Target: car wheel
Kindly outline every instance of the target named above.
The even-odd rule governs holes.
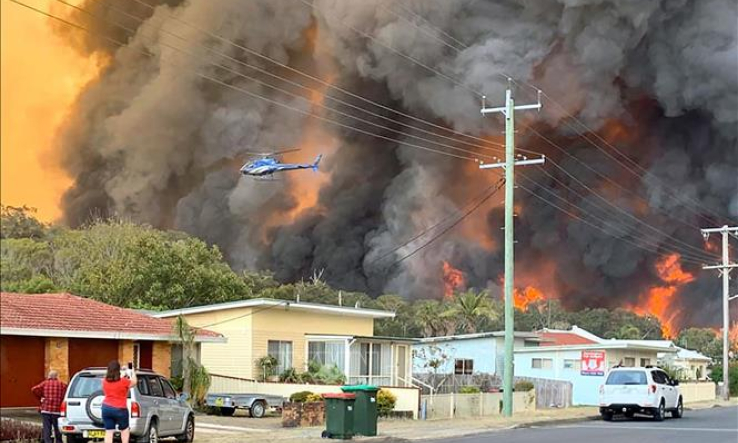
[[[663,399],[662,399],[658,407],[654,410],[653,417],[655,421],[663,421],[665,416],[665,403]]]
[[[141,437],[138,441],[141,443],[159,443],[158,424],[155,418],[152,418],[150,425],[144,436]]]
[[[177,441],[181,443],[191,443],[194,441],[195,425],[194,417],[190,415],[188,418],[185,428],[184,433],[177,437]]]
[[[66,434],[66,443],[87,443],[87,439],[84,438],[80,436],[70,434]]]
[[[677,408],[675,409],[671,412],[672,418],[682,418],[683,414],[683,402],[681,397],[680,396],[678,403]]]
[[[602,419],[605,421],[612,421],[613,417],[613,412],[611,411],[605,411],[601,412]]]
[[[254,402],[249,410],[250,414],[251,417],[256,418],[261,418],[265,416],[266,410],[265,404],[261,401],[257,401],[255,402]]]
[[[229,417],[234,415],[236,409],[235,408],[227,407],[221,407],[220,410],[220,414],[223,416],[229,416]]]

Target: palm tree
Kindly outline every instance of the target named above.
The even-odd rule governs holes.
[[[486,291],[477,292],[472,289],[456,295],[454,306],[459,325],[462,330],[467,333],[475,333],[484,320],[494,320],[499,317],[499,313],[493,309]]]
[[[183,315],[179,315],[176,320],[174,326],[174,332],[182,349],[182,367],[183,391],[185,394],[192,395],[192,383],[191,370],[192,356],[194,349],[194,342],[195,336],[194,332],[187,322]]]
[[[415,309],[415,321],[423,336],[426,337],[449,335],[454,333],[456,324],[454,311],[448,303],[443,303],[436,300],[424,300],[416,303],[414,307]]]

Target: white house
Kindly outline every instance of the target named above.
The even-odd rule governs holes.
[[[599,386],[603,384],[608,370],[617,365],[636,367],[643,367],[657,364],[658,354],[676,353],[677,349],[673,344],[660,341],[603,339],[575,326],[571,331],[544,330],[539,333],[542,339],[540,347],[523,347],[515,350],[515,376],[562,380],[571,382],[573,386],[572,404],[577,405],[598,405]]]
[[[659,365],[671,367],[678,371],[679,376],[687,380],[707,380],[707,367],[712,361],[712,359],[696,351],[685,349],[678,346],[676,354],[672,353],[659,353],[658,358]]]
[[[425,338],[421,339],[413,345],[413,374],[420,374],[435,373],[446,375],[454,374],[459,375],[488,374],[501,376],[504,365],[504,331],[489,332]],[[539,346],[541,339],[538,334],[529,332],[514,332],[514,348]],[[436,368],[431,368],[431,362],[438,363]]]

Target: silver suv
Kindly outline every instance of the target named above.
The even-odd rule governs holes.
[[[128,391],[128,409],[130,413],[131,441],[143,443],[158,443],[160,437],[176,437],[179,442],[188,443],[193,442],[195,429],[194,412],[187,402],[185,394],[178,396],[169,381],[164,377],[149,370],[136,370],[138,382],[136,387]],[[103,426],[101,410],[103,398],[102,384],[107,368],[87,368],[75,374],[70,383],[62,407],[62,416],[59,420],[59,427],[69,443],[81,443],[103,438],[105,433]]]

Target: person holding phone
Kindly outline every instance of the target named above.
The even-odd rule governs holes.
[[[102,418],[106,432],[104,441],[107,443],[112,443],[116,428],[120,431],[122,443],[129,443],[130,438],[129,419],[129,413],[127,405],[128,390],[132,387],[136,385],[137,381],[136,375],[131,362],[128,363],[128,368],[125,372],[121,371],[120,363],[115,359],[109,363],[103,385],[104,398],[102,406]]]

